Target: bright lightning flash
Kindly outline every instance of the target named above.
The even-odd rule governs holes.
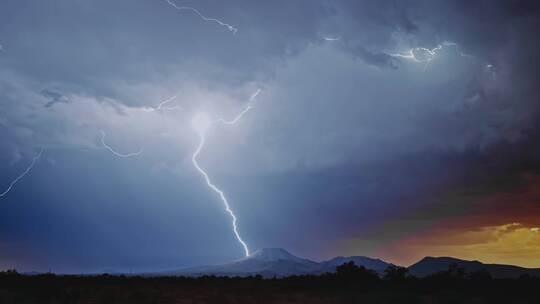
[[[12,181],[8,187],[4,192],[0,193],[0,198],[4,196],[11,191],[12,187],[32,170],[36,162],[40,159],[43,152],[43,148],[41,148],[38,154],[34,156],[29,166],[17,177]]]
[[[388,54],[389,56],[411,60],[415,62],[421,63],[425,63],[424,71],[430,63],[436,58],[438,54],[443,48],[448,47],[454,47],[456,52],[463,57],[471,57],[473,56],[461,52],[457,44],[453,42],[446,41],[436,47],[431,49],[422,47],[417,47],[411,49],[405,53],[392,53]]]
[[[122,158],[126,158],[140,155],[143,151],[142,149],[136,152],[128,153],[124,154],[116,151],[110,146],[105,142],[105,139],[106,135],[105,131],[101,130],[101,142],[104,148],[108,150],[113,154],[117,156]]]
[[[218,194],[224,205],[226,211],[232,219],[233,231],[238,241],[242,246],[246,257],[250,255],[249,249],[246,243],[240,235],[237,225],[237,219],[234,213],[231,209],[228,201],[223,191],[213,184],[208,175],[200,166],[197,159],[205,143],[207,131],[209,130],[212,125],[219,123],[230,125],[236,124],[242,117],[245,114],[252,108],[252,102],[262,90],[258,89],[250,98],[250,102],[243,111],[242,111],[233,119],[228,121],[222,118],[213,121],[204,113],[200,113],[194,116],[192,122],[192,126],[199,136],[199,143],[192,156],[192,162],[195,168],[203,175],[208,187]]]
[[[179,6],[170,0],[164,0],[173,7],[178,10],[188,10],[192,11],[198,15],[202,20],[209,22],[214,22],[220,25],[225,27],[235,35],[238,30],[238,29],[234,27],[215,18],[209,18],[205,16],[196,9],[192,7],[184,6]]]
[[[143,107],[142,110],[146,112],[154,112],[162,110],[168,110],[166,111],[180,109],[180,106],[176,105],[172,106],[164,106],[178,97],[176,95],[159,103],[157,107]]]

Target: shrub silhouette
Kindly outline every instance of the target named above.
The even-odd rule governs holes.
[[[404,281],[407,277],[409,272],[407,268],[393,265],[388,267],[384,270],[384,275],[383,279],[390,281]]]
[[[319,275],[302,275],[280,278],[265,278],[261,276],[235,277],[206,276],[200,277],[152,277],[107,275],[91,276],[57,275],[51,273],[36,275],[20,274],[13,270],[0,273],[0,303],[74,303],[116,303],[142,304],[159,303],[315,303],[321,304],[348,303],[378,303],[382,304],[399,303],[476,303],[480,304],[495,303],[537,303],[540,298],[540,278],[529,276],[523,276],[518,279],[504,279],[494,278],[484,271],[476,271],[468,274],[454,264],[448,270],[423,278],[416,278],[408,274],[406,269],[391,267],[385,271],[384,280],[380,279],[375,272],[350,262],[337,267],[335,273],[327,273]]]
[[[349,286],[355,286],[359,288],[363,286],[368,287],[372,286],[378,282],[379,278],[377,274],[372,270],[367,269],[362,266],[358,266],[353,262],[351,261],[336,267],[336,276],[339,280],[343,282]]]

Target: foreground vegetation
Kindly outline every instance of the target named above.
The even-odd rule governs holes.
[[[452,266],[446,271],[424,278],[416,278],[408,275],[406,268],[392,267],[388,268],[382,278],[370,270],[348,263],[338,267],[337,273],[318,276],[299,276],[265,279],[260,276],[237,278],[207,276],[198,278],[167,277],[115,276],[108,275],[92,276],[79,276],[46,274],[29,276],[20,274],[15,271],[0,272],[0,303],[189,303],[361,303],[540,303],[540,279],[524,276],[517,279],[494,279],[485,271],[467,273],[462,269]]]

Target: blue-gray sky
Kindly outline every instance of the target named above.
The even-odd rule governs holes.
[[[7,188],[43,147],[43,154],[31,171],[0,199],[0,268],[61,272],[124,271],[151,271],[222,262],[241,257],[243,252],[231,231],[230,220],[216,194],[210,191],[190,161],[199,140],[191,122],[195,114],[203,112],[212,117],[232,118],[246,106],[251,95],[261,88],[253,107],[236,125],[212,127],[199,160],[217,185],[225,191],[238,218],[239,230],[251,249],[280,246],[315,260],[340,255],[371,255],[406,264],[424,255],[460,252],[463,246],[484,246],[483,260],[540,266],[540,258],[531,260],[530,253],[539,250],[540,196],[539,98],[540,6],[534,1],[212,1],[176,0],[178,6],[191,6],[208,18],[215,18],[238,29],[235,34],[216,22],[203,20],[193,11],[176,9],[164,0],[25,1],[5,0],[0,7],[0,192]],[[532,242],[511,255],[495,255],[502,235],[512,235],[521,228],[531,232]],[[140,155],[120,159],[103,146],[101,131],[107,132],[106,143],[120,153],[143,151]],[[169,109],[149,111],[173,96]],[[456,240],[456,236],[479,232],[483,237]]]

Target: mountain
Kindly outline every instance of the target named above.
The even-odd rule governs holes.
[[[478,261],[472,261],[462,260],[450,257],[426,257],[409,267],[409,273],[418,277],[424,277],[437,272],[448,270],[450,265],[454,264],[462,268],[467,272],[472,272],[482,270],[486,270],[495,278],[517,278],[522,275],[528,274],[528,275],[540,277],[540,268],[532,269],[509,265],[493,264],[485,264]]]
[[[284,249],[278,248],[264,248],[253,253],[248,257],[229,263],[218,265],[206,266],[189,268],[176,271],[168,274],[193,276],[206,275],[246,276],[259,274],[268,277],[276,276],[279,277],[300,274],[308,274],[318,269],[318,263],[310,260],[297,257],[291,254]]]
[[[318,274],[329,272],[335,272],[337,266],[347,262],[352,261],[369,269],[372,269],[380,273],[387,267],[391,265],[381,260],[358,256],[348,257],[338,257],[328,261],[318,262],[298,257],[281,248],[264,248],[253,253],[248,257],[229,263],[218,265],[196,267],[158,274],[156,275],[181,275],[192,276],[211,275],[238,276],[261,275],[265,277],[281,277],[293,275]]]
[[[325,261],[317,262],[296,256],[281,248],[265,248],[254,252],[248,257],[224,264],[187,268],[174,271],[146,274],[150,276],[161,276],[165,275],[178,276],[200,276],[205,275],[228,276],[240,276],[261,275],[265,277],[282,277],[294,275],[305,275],[310,274],[315,275],[335,272],[337,266],[353,261],[356,265],[373,270],[382,276],[385,269],[393,264],[377,259],[362,256],[338,257]],[[427,257],[408,267],[409,273],[417,277],[424,277],[439,272],[448,270],[451,265],[455,264],[469,273],[481,270],[486,270],[495,278],[517,278],[525,274],[540,277],[540,269],[532,269],[509,265],[491,264],[485,264],[478,261],[468,261],[450,257]]]

